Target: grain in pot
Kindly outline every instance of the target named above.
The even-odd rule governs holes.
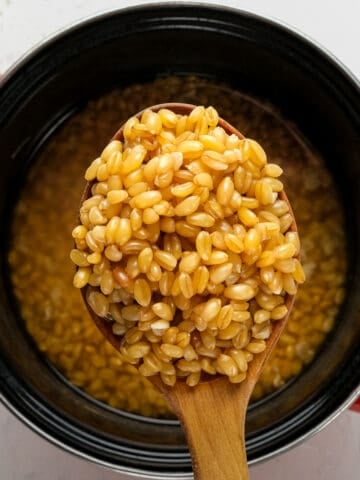
[[[103,337],[92,322],[77,289],[72,286],[74,267],[68,256],[73,244],[71,232],[74,227],[74,214],[79,204],[79,193],[84,187],[83,174],[91,158],[96,158],[100,144],[105,145],[114,133],[114,125],[120,125],[135,112],[146,107],[176,98],[180,101],[214,105],[220,114],[248,137],[258,139],[272,164],[277,163],[285,169],[283,180],[295,214],[301,237],[301,257],[307,279],[298,291],[295,304],[286,327],[254,390],[253,401],[279,389],[311,362],[322,343],[334,325],[337,313],[343,300],[346,269],[345,240],[342,209],[336,193],[336,187],[320,156],[301,142],[298,135],[272,106],[247,97],[222,85],[194,77],[170,77],[139,85],[133,85],[109,93],[89,102],[83,110],[73,116],[52,136],[39,153],[14,211],[12,242],[9,258],[13,288],[18,301],[24,325],[45,357],[71,382],[92,397],[115,408],[151,417],[171,417],[172,413],[166,403],[149,381],[138,373],[134,366],[124,363],[121,356]],[[172,272],[167,272],[160,281],[161,294],[166,296],[172,283]],[[113,262],[122,259],[119,249],[105,249]],[[211,177],[200,174],[195,181],[211,188]],[[199,267],[196,273],[202,285],[207,285],[205,270]],[[226,310],[218,320],[224,328],[228,325],[229,317]],[[259,311],[254,323],[269,319],[263,311]],[[161,223],[170,233],[173,226],[171,219],[166,219]],[[202,360],[202,368],[213,372],[210,360]],[[211,237],[219,249],[223,243],[216,234]],[[190,348],[186,348],[187,358],[191,359],[194,353]],[[116,315],[117,310],[113,307],[112,314]]]
[[[300,243],[280,180],[282,169],[277,165],[268,163],[266,153],[258,142],[227,131],[223,128],[217,111],[212,107],[197,106],[187,115],[177,114],[168,108],[148,109],[125,123],[121,135],[112,140],[86,170],[85,178],[89,183],[89,191],[80,208],[80,224],[72,231],[76,247],[69,255],[77,267],[73,282],[76,288],[86,288],[86,300],[94,313],[112,323],[113,333],[122,337],[120,351],[125,361],[136,366],[143,376],[152,376],[158,374],[166,385],[173,386],[179,378],[193,388],[205,374],[226,375],[231,383],[240,383],[246,378],[233,357],[239,352],[248,353],[248,362],[264,350],[272,329],[272,324],[288,314],[287,297],[296,293],[298,284],[304,282],[305,276],[299,260]],[[269,312],[269,318],[255,325],[254,316],[259,309]],[[120,260],[114,261],[107,256],[107,248],[119,251]],[[163,296],[160,280],[168,281],[171,272],[171,284]],[[187,346],[192,348],[193,358],[188,360]],[[210,360],[203,369],[202,360]],[[83,232],[83,238],[79,238],[79,229]],[[84,266],[84,253],[88,264]]]

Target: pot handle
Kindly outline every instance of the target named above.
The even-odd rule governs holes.
[[[352,410],[352,411],[360,413],[360,397],[351,405],[350,410]]]

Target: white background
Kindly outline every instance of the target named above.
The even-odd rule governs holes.
[[[360,414],[345,412],[324,430],[300,446],[270,461],[251,468],[251,480],[258,480],[358,480],[360,461]],[[220,2],[207,1],[241,8],[277,18],[299,29],[319,42],[339,58],[356,75],[360,78],[360,56],[359,52],[360,38],[359,22],[360,16],[360,0],[243,0],[224,1]],[[26,428],[0,405],[0,480],[125,480],[123,476],[103,469],[72,456],[49,444]],[[141,2],[121,0],[0,0],[0,72],[4,72],[14,61],[32,46],[51,33],[79,19],[104,10],[134,5]],[[153,3],[145,0],[141,3]]]

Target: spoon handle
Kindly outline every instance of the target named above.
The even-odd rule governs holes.
[[[191,388],[184,384],[177,384],[176,388],[164,392],[183,425],[187,438],[193,462],[194,475],[196,480],[248,480],[249,476],[246,457],[245,442],[245,418],[249,395],[248,387],[230,384],[227,380],[201,383],[195,388]]]

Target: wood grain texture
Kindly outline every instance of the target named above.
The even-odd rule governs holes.
[[[160,380],[154,382],[174,409],[184,429],[192,457],[195,480],[248,480],[249,476],[246,458],[245,439],[245,415],[249,397],[246,384],[240,385],[230,384],[226,378],[218,378],[212,381],[200,384],[194,388],[189,387],[184,383],[178,382],[172,390],[163,388]]]

